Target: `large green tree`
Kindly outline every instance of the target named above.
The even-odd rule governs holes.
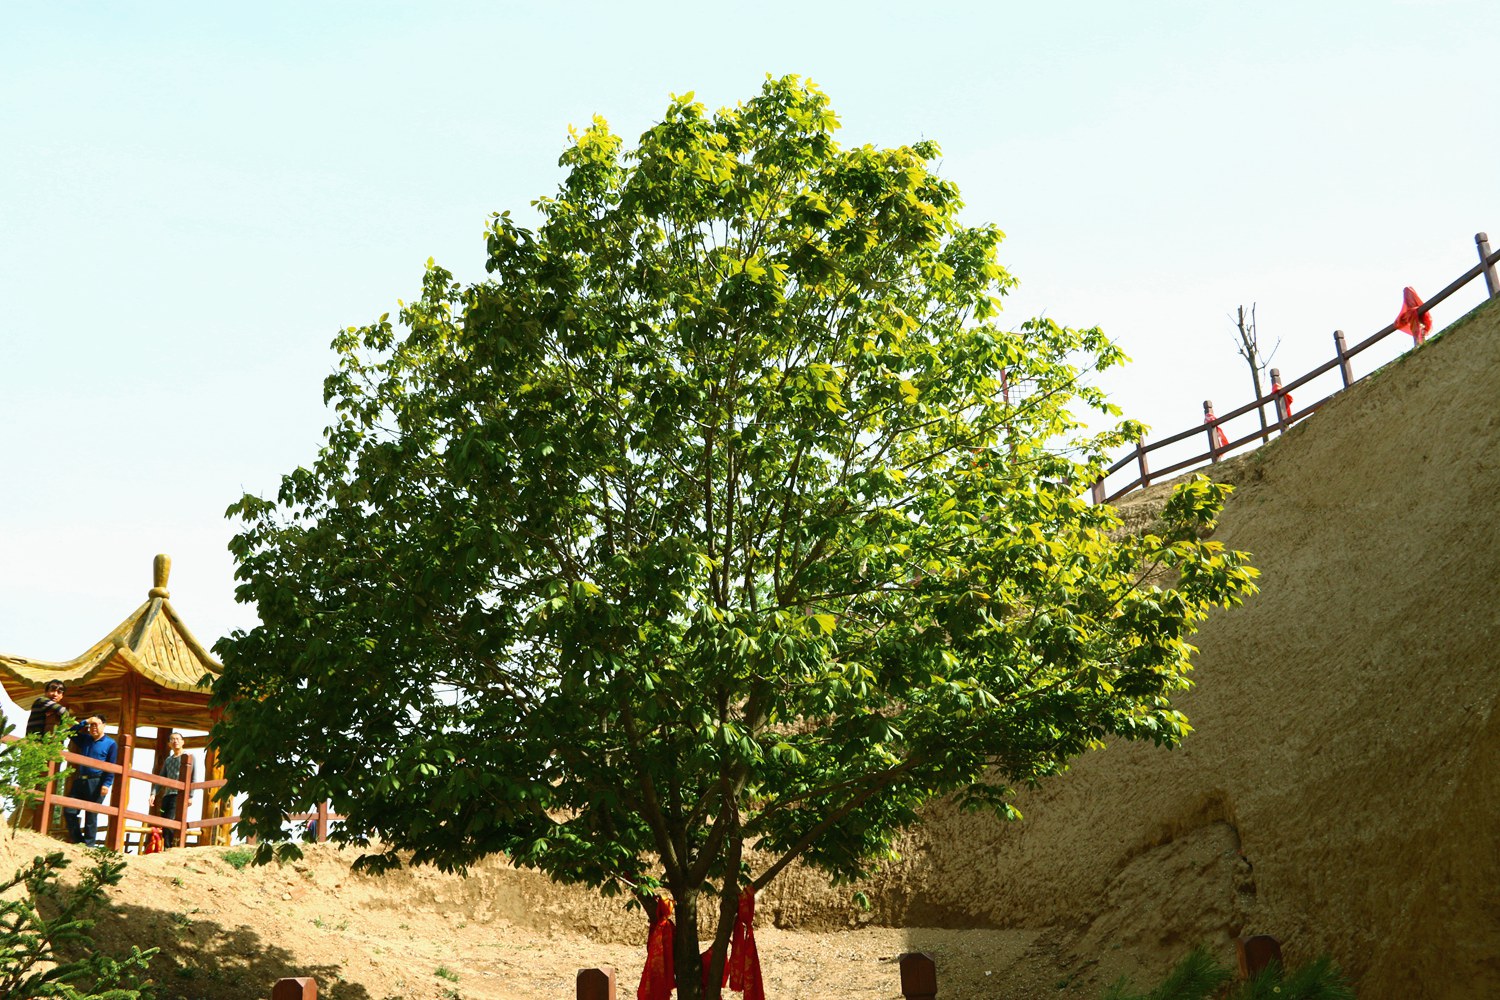
[[[257,606],[262,625],[223,640],[217,743],[253,830],[279,830],[282,816],[329,797],[375,868],[409,858],[457,869],[489,853],[609,892],[666,889],[677,902],[680,995],[699,997],[697,900],[718,893],[709,981],[717,984],[740,890],[763,886],[796,857],[841,879],[864,875],[929,799],[946,794],[1009,814],[1009,787],[1050,774],[1110,734],[1176,743],[1188,728],[1168,697],[1187,683],[1191,633],[1210,607],[1235,602],[1253,588],[1244,558],[1206,540],[1222,491],[1202,480],[1177,492],[1156,535],[1121,536],[1115,512],[1079,499],[1108,448],[1139,432],[1134,424],[1087,436],[1071,414],[1081,406],[1114,412],[1080,374],[1124,360],[1102,334],[1037,319],[1007,331],[996,316],[1011,279],[996,261],[997,228],[960,224],[958,189],[933,171],[936,145],[842,148],[828,101],[814,86],[786,77],[740,106],[712,113],[681,97],[631,151],[598,119],[565,148],[561,190],[536,202],[536,229],[499,214],[487,230],[487,280],[466,285],[429,261],[420,299],[334,340],[339,362],[324,391],[334,414],[317,461],[284,477],[277,496],[236,502],[239,599]]]

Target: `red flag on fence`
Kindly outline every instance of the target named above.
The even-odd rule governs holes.
[[[648,937],[647,957],[637,995],[638,1000],[668,1000],[675,986],[674,958],[675,925],[672,920],[673,905],[670,900],[658,898]]]
[[[1211,413],[1205,417],[1204,423],[1212,426],[1212,433],[1217,443],[1217,448],[1227,448],[1228,444],[1227,436],[1221,427],[1217,425],[1215,418]]]
[[[1412,287],[1408,286],[1403,290],[1403,305],[1395,321],[1395,329],[1401,332],[1405,332],[1412,336],[1416,345],[1424,344],[1427,334],[1431,331],[1432,325],[1430,314],[1417,314],[1424,303]]]

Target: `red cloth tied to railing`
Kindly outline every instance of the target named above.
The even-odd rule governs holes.
[[[646,961],[637,994],[638,1000],[668,1000],[675,986],[674,960],[675,926],[672,920],[673,906],[670,900],[658,898],[648,936]]]
[[[1403,290],[1403,304],[1395,323],[1395,330],[1407,333],[1413,337],[1415,344],[1423,344],[1432,327],[1430,314],[1417,314],[1424,303],[1412,287],[1408,286]]]
[[[1211,432],[1214,436],[1218,448],[1227,448],[1228,444],[1228,439],[1221,427],[1217,426],[1217,418],[1211,415],[1205,416],[1204,423],[1211,426]]]

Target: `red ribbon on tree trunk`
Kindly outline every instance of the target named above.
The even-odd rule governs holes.
[[[648,936],[647,955],[637,995],[638,1000],[668,1000],[675,986],[674,958],[675,926],[672,920],[673,905],[670,900],[657,898]]]
[[[1412,336],[1415,344],[1423,344],[1432,327],[1432,320],[1429,314],[1417,315],[1424,303],[1412,287],[1408,286],[1403,290],[1403,305],[1395,322],[1395,330],[1405,332]]]
[[[755,904],[755,889],[748,886],[740,896],[735,925],[732,933],[730,954],[726,967],[727,980],[730,989],[744,994],[745,1000],[766,1000],[753,927]]]
[[[753,926],[755,903],[755,889],[748,886],[740,897],[728,955],[720,985],[744,994],[745,1000],[766,1000]],[[668,900],[658,898],[648,937],[647,956],[637,996],[638,1000],[668,1000],[675,987],[674,949],[675,925],[672,920],[673,904]],[[712,952],[711,948],[700,955],[705,992],[708,986]]]
[[[753,928],[755,889],[748,886],[740,897],[730,941],[730,948],[720,985],[744,994],[746,1000],[766,1000]],[[711,949],[702,953],[703,982],[705,993],[709,984],[712,953]]]

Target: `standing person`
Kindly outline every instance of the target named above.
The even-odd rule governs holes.
[[[73,727],[77,734],[71,752],[109,764],[118,764],[118,747],[115,741],[104,733],[104,722],[100,716],[92,716]],[[86,765],[77,765],[68,788],[68,797],[94,802],[103,802],[112,788],[114,774]],[[63,811],[71,842],[94,846],[99,814],[88,810],[80,821],[80,808],[67,806]]]
[[[61,725],[68,711],[62,704],[67,686],[60,679],[50,679],[44,686],[44,694],[36,698],[31,705],[24,734],[29,737],[44,735]],[[30,826],[35,822],[37,805],[35,801],[29,799],[21,805],[17,819],[18,825]],[[46,787],[44,783],[37,786],[36,791],[40,792]]]
[[[43,695],[35,699],[31,706],[25,732],[26,736],[44,734],[50,731],[60,723],[66,711],[62,704],[65,695],[66,685],[62,680],[52,679],[45,684]]]
[[[174,732],[168,736],[169,755],[164,759],[160,768],[156,773],[163,778],[191,781],[196,780],[196,769],[194,757],[184,752],[184,740],[180,733]],[[177,820],[181,819],[190,805],[190,793],[185,797],[175,788],[154,786],[152,814]],[[176,830],[162,827],[164,847],[169,848],[176,846]]]

